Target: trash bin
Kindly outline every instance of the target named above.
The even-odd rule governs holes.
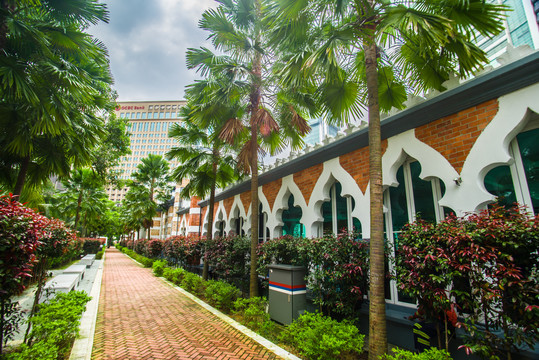
[[[271,319],[282,324],[287,325],[302,314],[306,307],[306,295],[305,272],[305,268],[300,266],[284,265],[269,265],[269,313]]]

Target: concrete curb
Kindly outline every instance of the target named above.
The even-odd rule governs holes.
[[[282,358],[288,360],[301,360],[301,359],[263,337],[219,311],[182,288],[175,285],[164,278],[160,277],[162,281],[172,286],[181,293],[195,302],[199,305],[225,322],[237,330],[241,332],[258,343]]]
[[[103,260],[98,269],[90,294],[89,294],[93,299],[87,304],[86,309],[81,318],[81,323],[79,329],[79,335],[75,341],[69,358],[71,360],[90,360],[92,352],[95,330],[100,295],[104,264],[105,262],[105,253],[102,258]]]

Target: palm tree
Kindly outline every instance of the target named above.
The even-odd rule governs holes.
[[[242,104],[242,109],[224,125],[220,137],[229,143],[238,142],[238,136],[245,136],[238,157],[238,168],[251,176],[251,249],[250,296],[258,296],[257,276],[258,216],[258,157],[265,150],[275,151],[281,150],[288,141],[293,148],[299,148],[303,143],[302,138],[310,129],[302,113],[309,111],[305,100],[294,96],[303,92],[285,91],[279,88],[275,78],[271,76],[270,67],[273,62],[272,53],[268,40],[272,28],[266,17],[267,9],[261,0],[231,0],[219,2],[218,9],[210,9],[205,12],[199,24],[201,28],[210,32],[209,37],[218,51],[226,52],[226,55],[217,55],[207,48],[189,49],[187,56],[188,67],[197,69],[204,76],[208,74],[212,77],[228,76],[227,86],[215,91],[213,98],[227,104],[231,99]],[[302,99],[303,103],[296,102]]]
[[[168,162],[159,155],[149,154],[147,158],[143,158],[137,168],[136,172],[132,173],[134,180],[130,190],[136,194],[138,198],[129,196],[129,200],[138,205],[140,211],[138,212],[143,218],[143,227],[147,230],[148,238],[151,237],[150,229],[152,222],[152,217],[156,214],[157,204],[156,200],[161,201],[171,198],[171,190],[168,184],[170,179]]]
[[[103,45],[84,32],[88,25],[100,21],[108,21],[107,9],[95,0],[84,0],[73,2],[62,2],[49,0],[35,1],[13,1],[5,0],[0,3],[2,10],[0,18],[0,85],[2,92],[0,103],[0,155],[10,174],[5,186],[11,188],[14,194],[20,195],[27,180],[31,180],[33,186],[54,174],[66,177],[72,167],[82,166],[89,163],[90,151],[102,134],[103,121],[100,117],[102,112],[113,109],[111,86],[112,78],[110,74],[106,51]]]
[[[369,359],[376,359],[387,350],[384,285],[384,249],[380,117],[380,111],[388,111],[392,106],[402,108],[407,92],[423,92],[429,89],[443,90],[443,84],[453,72],[463,77],[480,68],[487,60],[484,52],[471,42],[475,33],[488,37],[502,31],[502,6],[479,0],[449,0],[445,1],[427,0],[408,1],[344,0],[340,1],[317,0],[308,2],[278,1],[276,14],[281,26],[273,33],[279,42],[283,60],[281,79],[288,83],[306,81],[315,87],[323,113],[332,121],[345,121],[361,116],[361,110],[367,106],[369,123],[370,235],[370,302]]]
[[[62,182],[64,188],[56,197],[56,203],[61,212],[61,218],[67,222],[66,214],[74,214],[74,222],[73,229],[77,231],[81,215],[84,214],[84,218],[87,220],[88,214],[98,213],[102,206],[104,194],[103,184],[93,171],[87,168],[80,168],[73,171],[69,179]]]
[[[207,247],[213,236],[213,221],[216,187],[224,188],[238,178],[234,170],[235,160],[228,146],[218,137],[221,125],[216,118],[211,121],[212,126],[200,126],[201,122],[197,122],[197,117],[204,116],[204,110],[189,104],[182,108],[183,116],[183,125],[174,124],[169,131],[169,137],[173,138],[181,145],[171,148],[166,155],[168,159],[176,158],[181,163],[173,170],[172,177],[179,183],[186,179],[190,180],[179,195],[184,198],[189,198],[194,195],[203,198],[209,194],[208,219],[208,227],[206,237],[203,272],[203,277],[206,281],[208,277],[209,264],[207,260]],[[209,130],[201,130],[205,127]],[[203,96],[204,92],[198,95]]]

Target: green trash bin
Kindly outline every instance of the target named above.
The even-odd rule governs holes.
[[[270,318],[275,321],[285,325],[291,324],[293,320],[298,318],[305,310],[306,306],[306,295],[305,268],[300,266],[284,265],[269,265],[269,310]]]

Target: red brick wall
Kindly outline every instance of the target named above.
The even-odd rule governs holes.
[[[234,197],[231,197],[226,199],[222,202],[224,202],[224,206],[227,216],[230,217],[230,214],[234,199]]]
[[[276,197],[281,187],[282,183],[282,179],[278,179],[278,180],[272,182],[265,185],[263,185],[262,189],[265,196],[268,201],[270,207],[269,211],[273,211],[273,208]]]
[[[359,149],[343,155],[339,157],[340,164],[354,179],[360,188],[363,193],[365,193],[367,186],[369,182],[369,155],[368,146],[363,148]],[[383,140],[381,145],[382,155],[384,154],[387,148],[387,139]]]
[[[251,200],[251,194],[250,190],[241,194],[240,195],[240,199],[242,203],[246,214],[247,214]]]
[[[430,146],[442,154],[460,174],[464,163],[473,145],[480,134],[498,112],[499,102],[495,99],[440,119],[415,129],[416,138]]]
[[[323,164],[318,164],[294,174],[293,177],[295,183],[297,184],[303,195],[307,204],[309,204],[309,200],[313,189],[318,179],[322,172],[323,168]]]

